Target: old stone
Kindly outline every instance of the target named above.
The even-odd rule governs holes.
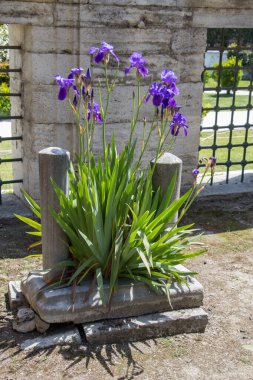
[[[42,240],[43,270],[50,270],[44,275],[47,282],[57,275],[58,271],[53,267],[60,261],[68,258],[68,245],[66,236],[52,216],[50,212],[50,208],[58,212],[59,208],[59,201],[51,183],[52,179],[62,190],[66,195],[68,192],[68,186],[67,173],[70,156],[69,152],[63,149],[56,147],[52,147],[39,151],[39,157],[40,181],[41,203]]]
[[[35,328],[35,316],[34,312],[31,308],[27,307],[23,307],[19,309],[18,310],[17,315],[16,315],[12,325],[14,330],[19,331],[17,332],[25,333],[33,331]]]
[[[61,329],[61,330],[54,334],[47,335],[32,339],[25,340],[20,346],[22,350],[28,350],[41,349],[51,347],[57,345],[65,345],[77,344],[75,345],[81,344],[81,338],[77,328],[73,328]]]
[[[85,324],[83,326],[84,331],[87,341],[92,344],[103,344],[143,340],[151,338],[155,338],[166,335],[173,335],[187,333],[200,333],[204,331],[208,321],[207,313],[202,308],[196,308],[194,309],[190,309],[151,314],[140,316],[135,318],[117,319]]]
[[[31,332],[35,330],[35,319],[30,320],[21,322],[16,322],[18,321],[14,320],[12,325],[13,329],[17,331],[17,332],[26,333]]]
[[[35,315],[35,322],[36,330],[41,333],[45,333],[48,330],[50,326],[50,324],[44,321],[36,314]]]
[[[71,286],[59,289],[39,291],[46,285],[41,274],[32,272],[22,283],[21,288],[29,302],[35,311],[42,319],[48,323],[60,323],[67,322],[82,323],[96,320],[134,316],[167,311],[188,308],[193,308],[201,306],[203,301],[203,289],[200,283],[193,277],[187,276],[188,285],[184,284],[173,283],[170,289],[170,303],[164,294],[156,294],[143,283],[134,282],[126,279],[119,280],[118,288],[112,299],[110,309],[103,305],[97,287],[91,290],[89,281],[84,282],[75,288],[75,300],[73,304],[73,290]],[[104,286],[105,298],[108,299],[109,287],[109,283],[105,281]],[[182,266],[179,266],[180,270],[188,270]],[[90,296],[86,299],[87,293]]]
[[[34,319],[35,317],[34,311],[31,308],[27,307],[23,307],[19,309],[18,310],[16,317],[16,320],[18,323],[25,322],[29,321]]]
[[[173,191],[172,197],[171,198],[171,202],[175,200],[179,199],[180,195],[181,182],[182,164],[182,160],[176,156],[170,153],[165,153],[155,162],[153,159],[151,162],[151,167],[155,163],[155,167],[153,175],[153,185],[154,189],[160,188],[163,194],[165,194],[173,178],[175,178],[175,185]],[[172,217],[171,223],[176,223],[178,216],[177,212],[173,218]]]
[[[8,293],[9,305],[11,310],[14,311],[21,307],[22,306],[28,306],[28,304],[20,288],[21,281],[10,281],[8,284]]]

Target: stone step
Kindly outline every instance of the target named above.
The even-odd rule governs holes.
[[[135,341],[164,336],[181,334],[186,333],[204,333],[208,320],[208,315],[202,308],[195,308],[193,309],[188,309],[151,314],[141,316],[132,318],[107,320],[93,323],[89,323],[83,324],[83,329],[88,343],[93,344],[104,344]]]

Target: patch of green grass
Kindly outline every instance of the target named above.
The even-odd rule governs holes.
[[[206,84],[205,83],[205,88],[210,88],[208,87],[215,88],[216,88],[218,84],[217,82],[218,81],[213,78],[209,78]],[[246,87],[250,86],[250,81],[248,80],[243,80],[241,79],[238,84],[237,87]]]
[[[244,149],[242,145],[238,147],[232,147],[230,155],[230,160],[233,162],[239,162],[243,159]],[[202,131],[200,137],[200,146],[209,146],[213,144],[214,138],[214,132],[206,132]],[[245,140],[245,130],[236,130],[232,131],[232,144],[243,144]],[[216,149],[215,155],[217,159],[217,163],[222,162],[228,161],[228,155],[229,151],[228,147],[224,147]],[[229,142],[230,131],[223,131],[217,133],[216,142],[217,145],[227,145]],[[199,153],[199,158],[205,157],[209,157],[213,155],[212,149],[202,149]],[[253,161],[253,150],[251,145],[246,150],[246,161]],[[248,134],[247,143],[253,143],[253,130],[249,130]],[[225,165],[217,165],[216,171],[222,172],[227,170]],[[241,165],[232,165],[229,170],[241,170]],[[244,169],[253,169],[253,164],[248,164]]]
[[[7,180],[11,180],[13,177],[12,168],[12,164],[11,162],[9,163],[1,163],[0,166],[0,177],[3,181]],[[11,141],[5,141],[1,143],[0,144],[0,159],[7,159],[12,157],[11,152]],[[7,192],[12,191],[12,184],[7,184],[2,186],[2,190]]]
[[[218,95],[214,93],[210,93],[204,92],[202,98],[202,106],[208,108],[212,108],[216,106],[217,96]],[[231,94],[220,94],[219,97],[219,101],[218,106],[221,107],[231,107],[233,103],[233,95]],[[249,103],[249,95],[236,95],[235,98],[235,106],[238,107],[246,107]],[[252,96],[250,104],[253,105],[253,98]]]

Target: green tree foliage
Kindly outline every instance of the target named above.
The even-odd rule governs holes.
[[[8,45],[9,40],[8,31],[7,25],[3,24],[0,24],[0,45]],[[0,50],[0,62],[4,62],[8,60],[8,50]]]
[[[240,45],[243,46],[249,45],[253,43],[253,29],[235,29],[231,28],[227,29],[224,30],[223,41],[222,40],[222,29],[214,28],[210,28],[209,30],[208,28],[207,39],[207,46],[210,47],[220,47],[222,44],[224,47],[228,47],[231,43],[238,43],[238,39],[240,41]]]
[[[236,64],[236,58],[237,57],[233,56],[222,62],[222,69],[220,73],[220,86],[223,87],[231,87],[231,88],[238,85],[240,79],[242,78],[243,70],[238,70],[237,67],[242,67],[242,62],[240,59]],[[214,70],[212,74],[212,78],[216,80],[218,83],[219,73],[217,70]],[[214,63],[213,67],[216,68],[220,65]]]
[[[0,72],[0,86],[4,83],[9,86],[10,82],[9,73],[7,72]],[[9,68],[9,61],[4,61],[6,62],[0,62],[0,70],[5,70]]]
[[[10,100],[9,96],[0,96],[0,115],[3,116],[9,116],[10,114],[11,105],[10,104]],[[9,88],[8,84],[4,83],[3,83],[1,84],[0,85],[0,93],[9,93]]]
[[[10,103],[10,97],[6,96],[0,96],[0,115],[2,116],[6,116],[10,115],[11,104]],[[9,74],[8,72],[0,72],[0,92],[3,93],[8,93],[10,92],[9,85],[10,85]],[[5,70],[9,68],[9,55],[8,50],[0,49],[0,70]],[[8,45],[9,42],[8,29],[7,25],[3,24],[0,24],[0,45]]]

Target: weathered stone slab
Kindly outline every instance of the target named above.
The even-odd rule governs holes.
[[[22,306],[27,306],[27,302],[23,294],[22,294],[20,286],[21,282],[22,281],[10,281],[8,284],[8,296],[10,308],[13,312]]]
[[[47,348],[53,346],[58,345],[73,344],[77,344],[75,345],[81,344],[81,338],[77,328],[73,327],[75,328],[69,328],[66,330],[62,330],[54,334],[42,336],[32,339],[28,339],[23,342],[20,346],[22,350],[30,350]]]
[[[173,283],[170,289],[170,303],[165,295],[161,294],[157,294],[150,290],[147,285],[125,279],[119,281],[117,292],[113,296],[110,309],[102,304],[97,287],[91,288],[91,281],[86,281],[74,289],[70,287],[55,289],[44,289],[46,285],[41,274],[37,272],[31,272],[27,279],[22,281],[21,288],[30,304],[37,314],[47,323],[60,323],[67,322],[82,323],[104,319],[117,318],[122,318],[166,311],[198,307],[202,305],[203,297],[203,289],[201,284],[193,277],[187,276],[188,285],[184,284]],[[104,283],[105,297],[107,299],[109,291],[109,283]],[[180,268],[186,270],[182,265]]]
[[[208,321],[208,315],[202,308],[195,308],[193,309],[189,309],[160,313],[150,314],[133,318],[109,320],[93,323],[88,323],[83,325],[84,332],[87,340],[90,344],[104,344],[121,342],[142,340],[150,338],[155,338],[166,335],[173,335],[187,333],[203,333]]]
[[[12,325],[14,330],[19,331],[17,332],[25,333],[33,331],[35,328],[35,316],[34,312],[31,308],[27,307],[23,307],[19,309],[15,318]]]

